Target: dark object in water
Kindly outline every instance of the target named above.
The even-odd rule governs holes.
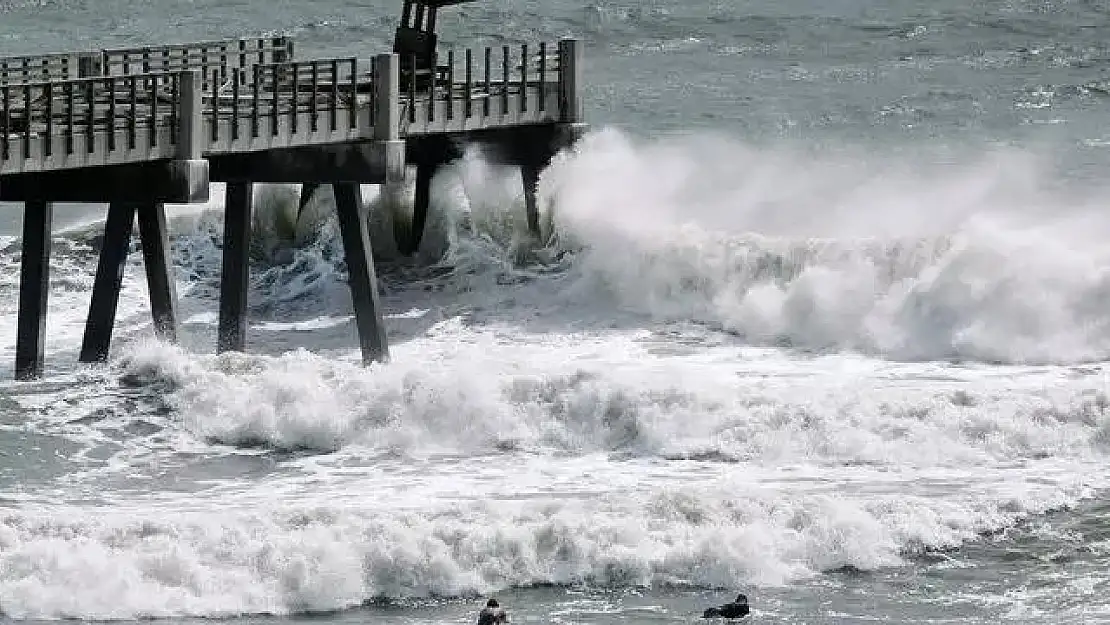
[[[499,605],[498,600],[490,598],[487,602],[485,607],[480,611],[476,625],[498,625],[508,622],[508,617],[506,612]]]
[[[737,597],[735,601],[718,607],[712,607],[705,610],[703,614],[703,618],[721,618],[732,619],[746,617],[750,612],[746,595],[740,593]]]

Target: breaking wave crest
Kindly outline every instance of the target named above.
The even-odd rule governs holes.
[[[1009,363],[1074,363],[1101,360],[1110,355],[1110,319],[1103,304],[1110,295],[1110,251],[1102,244],[1110,225],[1098,200],[1100,190],[1062,190],[1047,167],[1028,153],[1000,152],[917,160],[762,149],[721,139],[691,138],[645,142],[608,129],[588,135],[572,152],[560,155],[540,180],[546,248],[526,250],[518,173],[486,164],[473,154],[436,176],[430,228],[415,263],[396,254],[390,201],[411,202],[411,187],[399,198],[371,197],[373,238],[387,285],[394,274],[402,282],[446,275],[436,288],[464,293],[476,289],[475,276],[559,270],[560,278],[543,304],[595,315],[639,315],[662,322],[696,322],[740,336],[751,344],[815,351],[846,350],[897,360],[964,360]],[[312,265],[322,261],[335,268],[343,261],[327,192],[296,218],[296,187],[264,190],[256,207],[256,247],[266,250],[264,302],[288,297],[280,290],[304,273],[335,275]],[[503,291],[505,279],[479,285]]]
[[[997,504],[974,501],[942,501],[897,495],[862,499],[816,493],[785,496],[745,485],[724,483],[687,491],[660,490],[643,494],[643,498],[613,497],[541,502],[483,501],[418,510],[342,507],[322,503],[273,509],[258,501],[248,507],[222,500],[217,510],[140,511],[124,509],[102,512],[58,509],[8,514],[0,520],[0,561],[5,572],[0,582],[5,614],[12,618],[128,619],[173,616],[222,616],[316,612],[354,607],[374,599],[472,595],[512,587],[586,584],[597,587],[664,586],[733,587],[737,584],[781,584],[846,566],[865,570],[896,564],[922,550],[947,548],[983,532],[1066,503],[1083,491],[1074,487],[1048,488]]]
[[[695,139],[647,144],[610,131],[592,134],[572,155],[565,155],[546,172],[542,187],[554,214],[559,247],[576,252],[577,302],[605,301],[664,320],[695,320],[740,335],[754,344],[788,346],[806,350],[858,350],[881,357],[915,360],[954,359],[1014,363],[1066,363],[1104,359],[1110,352],[1110,319],[1103,304],[1110,295],[1110,257],[1102,239],[1110,228],[1096,190],[1084,195],[1048,184],[1036,160],[1025,154],[998,153],[959,159],[947,166],[892,161],[879,164],[843,155],[824,157],[762,150],[721,140]]]
[[[995,463],[1062,457],[1099,457],[1110,442],[1110,418],[1099,372],[1075,372],[1069,382],[1054,382],[1035,393],[1021,389],[1021,380],[1036,375],[1019,371],[996,380],[972,371],[936,369],[935,378],[914,388],[915,379],[883,367],[845,362],[855,373],[850,381],[816,363],[811,370],[780,377],[785,362],[774,358],[738,359],[731,349],[707,349],[694,355],[655,354],[635,335],[593,340],[583,337],[571,347],[552,341],[505,343],[494,332],[469,330],[449,321],[434,329],[434,335],[418,348],[425,358],[368,368],[299,351],[275,357],[232,354],[200,358],[157,344],[138,345],[121,361],[127,384],[159,388],[186,430],[202,440],[239,447],[326,453],[350,447],[413,457],[433,453],[485,454],[508,450],[581,454],[616,452],[629,457],[700,458],[773,467],[784,460],[804,458],[807,463],[824,466],[988,466]]]

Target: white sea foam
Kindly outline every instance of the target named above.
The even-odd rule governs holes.
[[[614,490],[586,498],[554,497],[520,500],[521,493],[474,492],[478,501],[425,501],[409,508],[389,505],[396,491],[364,483],[365,492],[315,489],[315,503],[277,505],[261,501],[238,504],[230,497],[192,502],[197,509],[174,510],[122,505],[113,510],[34,509],[7,515],[0,523],[0,587],[7,615],[17,618],[126,618],[179,615],[221,616],[248,613],[283,613],[346,608],[376,597],[460,596],[512,586],[553,583],[615,586],[672,584],[733,587],[738,584],[781,584],[845,565],[865,569],[898,564],[906,550],[951,546],[1032,513],[1064,504],[1083,493],[1083,488],[1067,484],[983,489],[944,498],[918,496],[904,491],[875,496],[811,492],[799,485],[792,492],[758,486],[738,470],[733,477],[689,483],[679,489],[642,485],[636,490]],[[513,488],[510,472],[493,486]],[[415,504],[421,490],[401,485]],[[1007,490],[1019,492],[991,500]]]
[[[157,345],[138,346],[125,357],[126,376],[144,383],[165,383],[174,391],[166,397],[188,431],[200,438],[233,445],[334,451],[351,445],[417,454],[434,450],[480,454],[506,448],[582,453],[609,451],[674,458],[704,457],[774,466],[786,463],[907,467],[938,466],[969,467],[1061,456],[1088,459],[1100,456],[1109,430],[1104,374],[1098,369],[1086,372],[1013,370],[1004,375],[953,367],[898,367],[871,360],[830,356],[806,362],[729,346],[704,348],[688,354],[653,353],[657,344],[641,332],[609,333],[603,336],[567,335],[540,339],[509,335],[502,330],[474,330],[446,321],[423,338],[398,346],[395,364],[365,369],[351,362],[331,361],[300,350],[278,358],[231,355],[201,359]]]
[[[1103,359],[1110,351],[1104,302],[1110,287],[1110,257],[1102,240],[1110,227],[1096,190],[1086,196],[1049,189],[1035,159],[1006,153],[959,161],[952,167],[857,164],[845,157],[827,158],[761,151],[718,139],[644,145],[611,131],[590,136],[572,157],[561,159],[544,175],[542,194],[550,199],[563,247],[583,250],[576,263],[583,302],[600,298],[665,319],[695,319],[738,333],[757,344],[789,344],[808,349],[860,349],[876,355],[910,359],[959,358],[1009,362],[1068,362]]]
[[[80,523],[64,508],[28,509],[7,517],[4,553],[13,574],[1,583],[9,614],[26,617],[204,615],[337,609],[375,597],[454,596],[536,584],[723,586],[785,584],[831,569],[889,567],[924,549],[949,548],[1043,511],[1070,505],[1105,485],[1100,473],[1107,423],[1101,398],[1088,392],[1101,379],[1097,371],[904,365],[838,355],[798,362],[773,351],[722,346],[681,354],[652,352],[658,344],[640,331],[596,337],[556,335],[508,342],[503,330],[470,329],[446,323],[428,337],[399,347],[395,363],[367,369],[310,355],[199,357],[156,344],[134,345],[121,364],[132,381],[163,385],[185,433],[227,444],[314,450],[290,465],[301,470],[247,483],[231,482],[198,494],[118,495],[109,509],[83,511]],[[88,592],[72,593],[74,579],[85,579]],[[686,454],[701,461],[666,460]]]

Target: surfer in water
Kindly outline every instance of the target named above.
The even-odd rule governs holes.
[[[712,607],[705,610],[703,614],[703,618],[720,618],[731,619],[742,618],[748,615],[750,611],[746,595],[742,593],[737,595],[736,600],[718,607]]]
[[[477,625],[496,625],[508,623],[508,616],[504,609],[502,609],[496,599],[492,598],[487,601],[485,608],[480,611],[477,621]]]

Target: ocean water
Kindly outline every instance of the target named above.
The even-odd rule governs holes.
[[[524,245],[519,173],[469,154],[436,175],[430,232],[415,259],[392,253],[389,214],[375,188],[366,186],[393,356],[390,364],[361,367],[330,198],[324,193],[292,230],[289,223],[297,186],[269,185],[257,189],[248,354],[214,355],[223,188],[204,206],[171,206],[175,268],[183,322],[180,346],[153,341],[138,248],[127,267],[110,363],[95,367],[75,363],[93,277],[103,206],[63,205],[53,248],[46,376],[35,382],[11,382],[19,263],[19,206],[0,205],[0,613],[5,621],[91,620],[260,623],[470,623],[487,595],[497,595],[516,623],[681,623],[743,591],[752,601],[752,623],[1110,623],[1110,436],[1106,362],[1110,356],[1110,156],[1110,4],[1103,0],[931,1],[478,1],[441,17],[443,43],[461,47],[578,37],[585,42],[589,135],[544,171],[540,191],[549,243],[540,250]],[[281,32],[295,35],[299,54],[370,56],[388,47],[400,4],[383,0],[237,1],[0,0],[0,55]]]

